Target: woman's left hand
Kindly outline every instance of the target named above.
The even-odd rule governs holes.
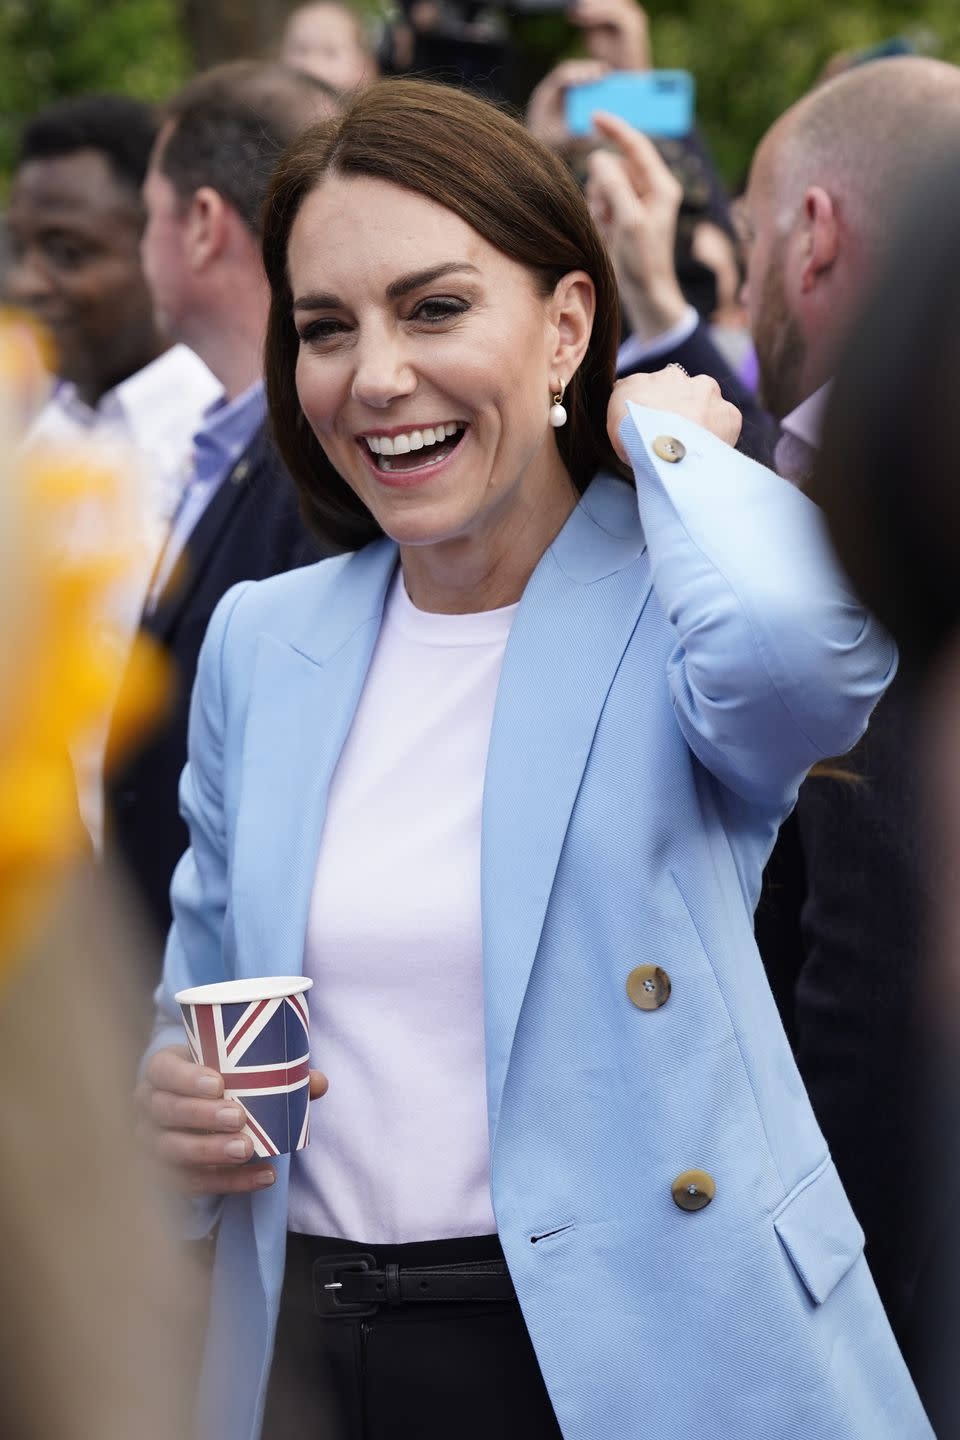
[[[676,365],[670,365],[661,371],[631,375],[615,383],[609,403],[607,422],[609,435],[615,450],[622,460],[629,461],[619,434],[620,426],[627,413],[627,402],[679,415],[706,429],[731,446],[736,444],[742,425],[742,417],[738,409],[724,399],[717,381],[706,374],[690,378]]]

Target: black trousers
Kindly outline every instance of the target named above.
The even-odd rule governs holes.
[[[562,1440],[517,1301],[479,1301],[381,1306],[373,1316],[325,1318],[316,1314],[312,1303],[311,1263],[325,1255],[369,1251],[380,1265],[435,1265],[503,1258],[496,1236],[389,1246],[354,1244],[337,1239],[291,1236],[262,1440],[449,1440]]]

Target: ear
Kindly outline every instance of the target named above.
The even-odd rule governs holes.
[[[589,344],[596,308],[595,286],[590,276],[585,271],[571,271],[559,280],[548,303],[548,316],[550,323],[551,353],[549,357],[551,372],[551,385],[560,380],[567,385],[580,366]]]
[[[838,219],[833,200],[827,191],[817,185],[806,190],[803,201],[804,239],[801,255],[800,284],[802,294],[809,294],[832,268],[837,258],[840,240]]]
[[[229,220],[228,207],[222,196],[212,187],[204,186],[195,191],[190,202],[186,223],[186,251],[188,262],[195,273],[203,272],[227,248]]]

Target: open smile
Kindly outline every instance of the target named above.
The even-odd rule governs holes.
[[[357,443],[369,467],[380,477],[395,477],[386,483],[405,483],[399,477],[419,478],[439,467],[459,449],[468,428],[464,421],[449,421],[417,428],[365,434],[357,437]]]

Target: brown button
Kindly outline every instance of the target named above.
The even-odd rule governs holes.
[[[688,1170],[679,1175],[674,1181],[672,1187],[672,1197],[678,1207],[689,1212],[697,1211],[708,1205],[716,1194],[716,1183],[709,1174],[701,1170]]]
[[[686,451],[685,446],[675,438],[661,435],[654,439],[652,448],[654,452],[660,459],[670,463],[677,463],[685,457]]]
[[[646,1011],[656,1010],[666,1003],[671,993],[671,982],[667,972],[654,964],[643,964],[633,969],[629,974],[626,981],[626,990],[631,1001],[636,1007]]]

